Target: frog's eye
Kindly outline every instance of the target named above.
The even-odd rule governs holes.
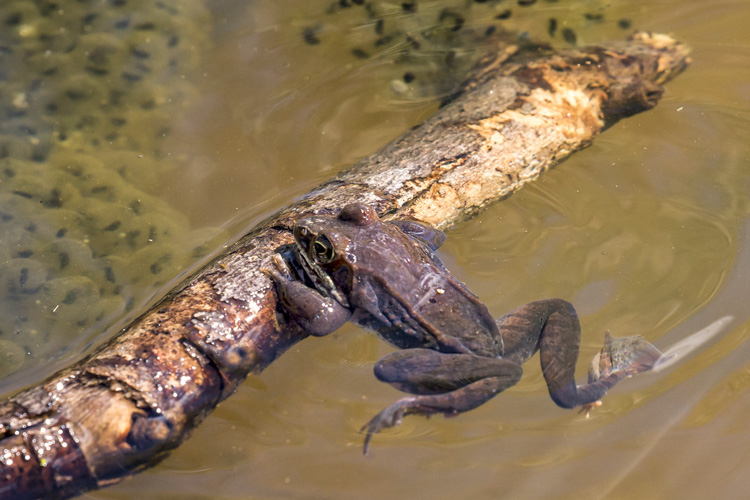
[[[312,248],[316,261],[322,264],[325,264],[333,260],[334,254],[333,247],[329,239],[326,236],[320,235],[314,240]]]

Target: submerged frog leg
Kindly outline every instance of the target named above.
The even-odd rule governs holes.
[[[529,303],[496,320],[505,344],[505,358],[522,364],[539,349],[542,370],[551,397],[555,403],[564,408],[572,408],[579,406],[589,409],[619,381],[633,374],[650,369],[660,356],[658,350],[645,340],[632,337],[621,339],[613,346],[611,336],[601,354],[607,356],[605,369],[589,379],[587,384],[577,385],[574,376],[580,341],[580,324],[573,306],[562,299],[549,299]]]
[[[521,366],[506,359],[482,357],[469,354],[449,354],[427,349],[408,349],[392,353],[379,361],[374,368],[377,379],[388,383],[400,390],[417,395],[400,399],[376,415],[362,430],[367,432],[364,445],[365,455],[372,435],[384,429],[400,424],[404,416],[412,414],[429,415],[440,413],[451,416],[473,409],[519,381],[522,373]]]
[[[334,299],[324,296],[317,291],[294,279],[286,263],[277,253],[273,258],[276,269],[263,269],[264,273],[274,281],[279,298],[285,309],[295,322],[304,330],[314,336],[323,336],[333,332],[347,322],[351,315],[351,310],[341,305]]]

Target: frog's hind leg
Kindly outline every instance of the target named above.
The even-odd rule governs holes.
[[[367,432],[363,453],[367,453],[369,442],[373,434],[400,424],[404,416],[412,414],[429,415],[440,413],[451,416],[476,408],[500,392],[516,384],[521,377],[522,369],[520,365],[503,359],[482,357],[465,354],[448,354],[426,349],[409,349],[395,352],[383,358],[376,364],[375,373],[379,380],[389,383],[400,390],[416,395],[400,399],[376,415],[362,430]]]
[[[649,342],[635,337],[623,338],[613,346],[610,338],[601,354],[608,354],[607,366],[597,377],[591,377],[588,384],[577,385],[574,377],[580,342],[580,324],[574,308],[570,303],[560,299],[547,299],[526,304],[498,319],[497,323],[505,344],[504,358],[520,363],[526,362],[538,349],[543,373],[551,398],[562,408],[573,408],[577,406],[590,406],[604,396],[608,390],[621,380],[635,373],[650,369],[661,354]]]
[[[374,368],[374,374],[380,381],[385,382],[404,392],[420,395],[449,393],[481,380],[494,377],[501,378],[507,382],[506,388],[518,382],[522,372],[521,365],[504,359],[477,356],[469,354],[442,353],[434,350],[422,348],[414,348],[395,351],[385,356],[377,362]]]

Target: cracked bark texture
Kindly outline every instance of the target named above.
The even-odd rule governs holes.
[[[532,48],[504,47],[486,59],[462,91],[431,118],[264,222],[90,356],[33,387],[13,395],[0,404],[0,498],[68,498],[87,490],[106,486],[158,462],[185,439],[189,433],[220,401],[229,396],[250,372],[259,372],[305,335],[277,309],[275,290],[261,270],[277,247],[291,242],[294,220],[305,213],[335,213],[344,205],[355,200],[369,203],[386,217],[413,217],[444,228],[494,202],[508,196],[589,142],[601,131],[621,117],[654,107],[662,93],[661,84],[681,71],[688,62],[686,48],[665,35],[637,34],[627,41],[563,52]]]

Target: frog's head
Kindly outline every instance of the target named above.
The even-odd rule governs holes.
[[[358,202],[344,207],[337,217],[327,216],[312,216],[301,219],[296,223],[293,232],[295,240],[295,253],[302,268],[318,290],[335,299],[343,305],[349,307],[348,296],[352,288],[352,281],[357,263],[357,244],[361,242],[364,234],[368,233],[372,226],[380,222],[376,212],[372,207]]]

